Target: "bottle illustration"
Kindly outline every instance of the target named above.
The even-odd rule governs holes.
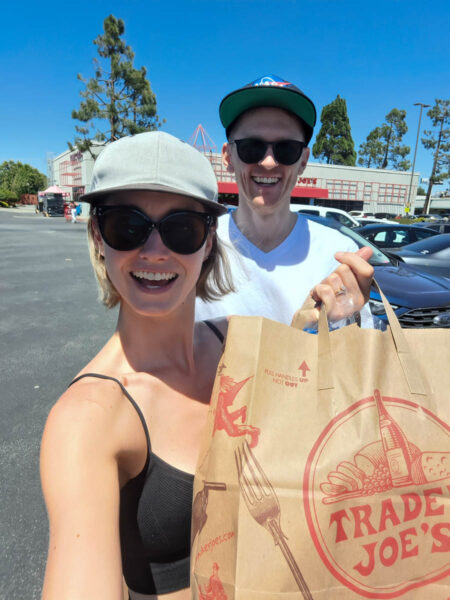
[[[412,483],[411,474],[411,457],[409,449],[409,443],[405,435],[400,427],[390,415],[383,403],[381,395],[379,390],[374,390],[374,395],[379,417],[379,426],[382,443],[392,481],[393,487],[400,487]]]

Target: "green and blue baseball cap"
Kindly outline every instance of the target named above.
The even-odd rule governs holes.
[[[317,117],[315,106],[311,100],[295,85],[276,75],[266,75],[228,94],[221,102],[219,109],[220,118],[228,136],[231,127],[238,117],[249,109],[260,107],[274,107],[283,109],[296,115],[302,123],[305,129],[306,143],[310,142]]]

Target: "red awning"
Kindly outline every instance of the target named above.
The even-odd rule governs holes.
[[[296,186],[291,193],[291,196],[301,198],[313,198],[328,199],[328,189],[320,188],[316,187],[300,186]],[[238,185],[234,182],[218,182],[218,189],[220,194],[233,194],[238,195]]]

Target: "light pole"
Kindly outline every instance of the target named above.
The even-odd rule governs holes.
[[[410,207],[410,202],[412,186],[414,174],[415,165],[417,150],[418,143],[420,131],[420,127],[423,108],[429,107],[431,106],[423,103],[414,103],[414,106],[420,106],[420,110],[418,126],[413,161],[411,176],[410,184],[409,188],[407,206]]]

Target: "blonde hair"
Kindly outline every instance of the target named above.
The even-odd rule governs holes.
[[[235,290],[228,258],[223,246],[214,231],[211,251],[208,257],[203,263],[199,278],[196,285],[196,296],[205,301],[214,301]],[[90,259],[97,280],[99,292],[99,300],[108,308],[114,308],[120,301],[120,296],[111,281],[107,272],[104,259],[95,241],[94,222],[95,217],[89,216],[87,230]]]

